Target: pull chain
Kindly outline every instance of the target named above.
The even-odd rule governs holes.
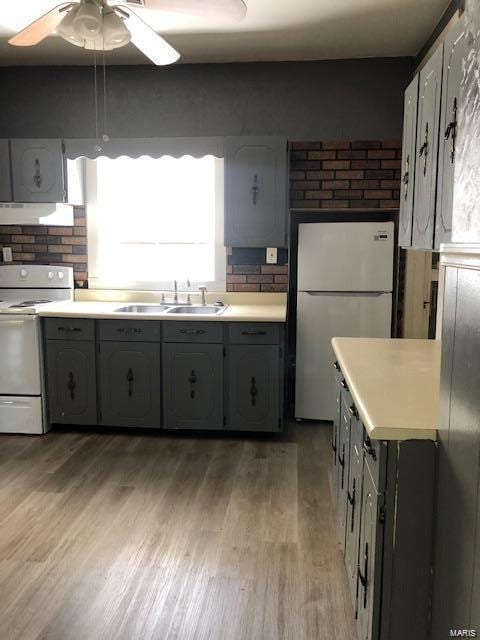
[[[103,141],[109,141],[109,136],[107,132],[107,108],[106,85],[106,73],[105,54],[105,50],[103,50],[103,98],[104,120],[104,128]]]
[[[98,139],[99,135],[98,118],[98,92],[97,69],[97,53],[94,47],[94,98],[95,120],[95,139]]]

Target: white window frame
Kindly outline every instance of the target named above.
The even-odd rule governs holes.
[[[152,291],[150,290],[169,291],[173,288],[173,281],[128,280],[120,282],[116,280],[113,281],[103,277],[99,271],[99,255],[100,247],[97,223],[99,213],[97,207],[97,175],[95,161],[87,158],[85,175],[86,183],[86,203],[89,288],[94,289],[122,289]],[[226,275],[227,253],[224,241],[224,159],[215,157],[215,183],[216,187],[215,200],[215,279],[211,281],[196,281],[193,273],[189,283],[193,292],[201,285],[206,285],[209,291],[226,292]],[[178,281],[178,291],[188,291],[187,282]]]

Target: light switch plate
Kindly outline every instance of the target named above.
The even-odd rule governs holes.
[[[5,247],[2,249],[3,261],[4,263],[8,263],[13,261],[12,251],[11,247]]]
[[[267,248],[266,251],[266,263],[269,264],[277,264],[277,248]]]

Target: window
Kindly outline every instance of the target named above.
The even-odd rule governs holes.
[[[155,159],[148,157],[134,158],[122,157],[114,159],[102,157],[94,161],[87,161],[87,188],[89,260],[89,285],[94,288],[172,289],[174,279],[178,280],[180,289],[185,289],[187,279],[191,280],[192,288],[204,283],[212,290],[225,290],[226,252],[223,243],[223,160],[208,156],[202,158],[165,156]]]

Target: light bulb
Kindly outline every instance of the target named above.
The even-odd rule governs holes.
[[[83,39],[76,34],[73,23],[79,8],[79,5],[70,9],[64,17],[58,26],[56,30],[57,34],[65,40],[70,43],[83,48],[84,43]]]
[[[105,50],[110,50],[124,46],[130,42],[131,34],[120,17],[108,6],[104,6],[103,11],[103,19],[102,23],[103,31],[103,41]]]
[[[73,26],[76,34],[83,39],[95,39],[100,34],[102,27],[102,20],[101,11],[98,5],[92,0],[83,0],[79,7],[76,15],[73,21]]]

